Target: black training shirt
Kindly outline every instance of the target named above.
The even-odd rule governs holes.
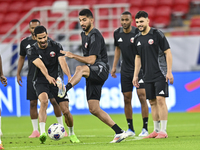
[[[160,78],[164,78],[166,77],[167,69],[166,57],[164,53],[164,51],[170,48],[169,45],[169,44],[164,34],[159,30],[152,28],[151,28],[148,34],[144,35],[141,35],[141,33],[138,33],[135,38],[134,41],[134,45],[133,49],[137,49],[137,55],[140,55],[141,59],[141,61],[144,77],[144,81],[147,82],[153,82],[159,80]]]
[[[38,45],[38,43],[33,44],[31,48],[28,50],[27,55],[28,53],[28,58],[31,62],[32,63],[35,59],[40,58],[46,67],[50,76],[55,78],[56,79],[59,75],[58,68],[59,64],[58,59],[59,56],[64,56],[61,52],[60,54],[60,50],[63,50],[62,46],[58,43],[52,40],[48,40],[50,39],[47,40],[48,44],[47,48],[43,49],[40,49]],[[34,76],[33,80],[36,81],[38,82],[36,83],[49,83],[43,74],[40,70],[40,69],[36,67],[34,74]]]
[[[97,57],[96,62],[102,62],[106,63],[108,62],[107,53],[105,42],[103,37],[99,31],[95,28],[93,28],[88,35],[85,35],[85,31],[81,32],[82,42],[82,47],[83,55],[85,56],[96,55]]]
[[[131,32],[127,33],[124,33],[123,28],[124,27],[120,27],[114,31],[114,45],[120,48],[122,55],[122,61],[121,68],[121,72],[129,73],[133,73],[134,72],[134,68],[135,60],[136,51],[137,50],[133,49],[134,39],[135,35],[140,32],[139,31],[136,27],[132,26],[132,28]]]
[[[20,53],[19,53],[20,55],[25,57],[27,55],[27,51],[31,46],[33,44],[37,42],[37,41],[32,39],[32,36],[30,36],[25,38],[21,41],[20,46]],[[29,61],[31,60],[28,60],[28,72],[27,79],[30,80],[28,79],[32,80],[34,72],[34,70],[35,66]]]

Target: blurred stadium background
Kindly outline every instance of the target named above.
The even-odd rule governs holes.
[[[3,68],[5,76],[9,77],[11,88],[10,95],[9,92],[9,86],[7,89],[1,88],[0,93],[1,102],[5,108],[2,112],[9,111],[8,115],[21,116],[18,114],[12,112],[10,102],[13,102],[12,107],[21,106],[18,102],[26,99],[25,95],[26,91],[25,80],[23,90],[16,86],[15,75],[16,77],[20,41],[25,37],[30,35],[28,28],[29,21],[35,18],[40,20],[43,26],[47,27],[49,36],[62,44],[65,50],[82,55],[80,47],[81,42],[80,38],[80,34],[82,30],[79,24],[78,16],[78,12],[84,8],[88,8],[92,10],[95,20],[95,27],[99,29],[104,37],[108,48],[109,63],[111,67],[114,56],[114,46],[113,33],[116,28],[120,27],[120,16],[123,11],[127,10],[131,12],[134,20],[134,15],[140,10],[144,10],[149,13],[150,22],[150,26],[157,28],[164,32],[170,44],[173,57],[173,67],[172,67],[175,77],[175,84],[171,88],[174,92],[171,96],[171,103],[175,109],[171,109],[174,111],[186,111],[189,109],[194,107],[196,111],[200,111],[200,106],[198,97],[198,93],[200,92],[200,43],[200,0],[100,0],[36,0],[0,0],[0,51],[3,61]],[[115,80],[108,79],[106,90],[114,91],[113,87],[119,88],[119,79]],[[76,66],[80,64],[80,63],[72,59],[67,59],[68,64],[72,74],[73,74]],[[27,75],[28,65],[26,61],[21,73],[22,77]],[[74,94],[75,101],[72,105],[74,106],[79,99],[77,93],[80,94],[76,88]],[[118,106],[112,106],[113,109],[120,108],[120,112],[123,112],[123,104]],[[27,110],[26,114],[28,115],[28,111],[29,103],[25,106]],[[84,83],[80,84],[80,85],[83,91],[84,89]],[[191,104],[186,107],[188,98]],[[117,70],[117,72],[120,72],[120,63]],[[120,97],[120,89],[117,96]],[[104,106],[110,108],[111,104],[108,106]],[[110,102],[113,101],[111,97]],[[84,109],[88,107],[85,105]],[[194,91],[192,95],[191,91]]]

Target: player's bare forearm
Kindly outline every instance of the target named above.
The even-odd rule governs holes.
[[[118,62],[120,57],[120,48],[116,46],[115,51],[114,59],[113,64],[113,68],[116,68]]]
[[[46,67],[40,58],[38,58],[34,60],[33,63],[36,67],[38,67],[43,74],[46,78],[50,84],[54,84],[55,87],[56,85],[56,80],[48,74],[48,71]]]
[[[59,56],[61,57],[58,57],[59,62],[63,71],[68,77],[69,80],[71,77],[70,68],[69,70],[68,64],[67,64],[64,56]]]
[[[134,77],[138,77],[139,72],[141,67],[141,59],[139,55],[136,55],[135,58],[135,64],[134,73]]]

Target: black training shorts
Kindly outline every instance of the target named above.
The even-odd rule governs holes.
[[[87,100],[93,99],[100,100],[102,87],[104,83],[107,79],[109,74],[109,65],[102,62],[98,62],[93,65],[88,65],[88,66],[90,69],[90,74],[88,78],[86,78],[86,92]]]

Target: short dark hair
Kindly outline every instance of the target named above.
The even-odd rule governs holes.
[[[79,12],[79,16],[84,16],[93,18],[93,16],[92,12],[88,9],[84,9]]]
[[[47,31],[45,27],[43,26],[38,26],[34,29],[34,33],[36,37],[38,33],[39,34],[46,32],[47,34]]]
[[[138,14],[135,15],[135,19],[138,19],[142,17],[147,18],[148,18],[148,13],[144,11],[140,11],[136,13]]]
[[[132,14],[128,11],[125,11],[120,15],[130,15],[132,18]]]
[[[31,22],[38,22],[40,25],[40,21],[37,19],[33,19],[29,22],[29,26]]]

